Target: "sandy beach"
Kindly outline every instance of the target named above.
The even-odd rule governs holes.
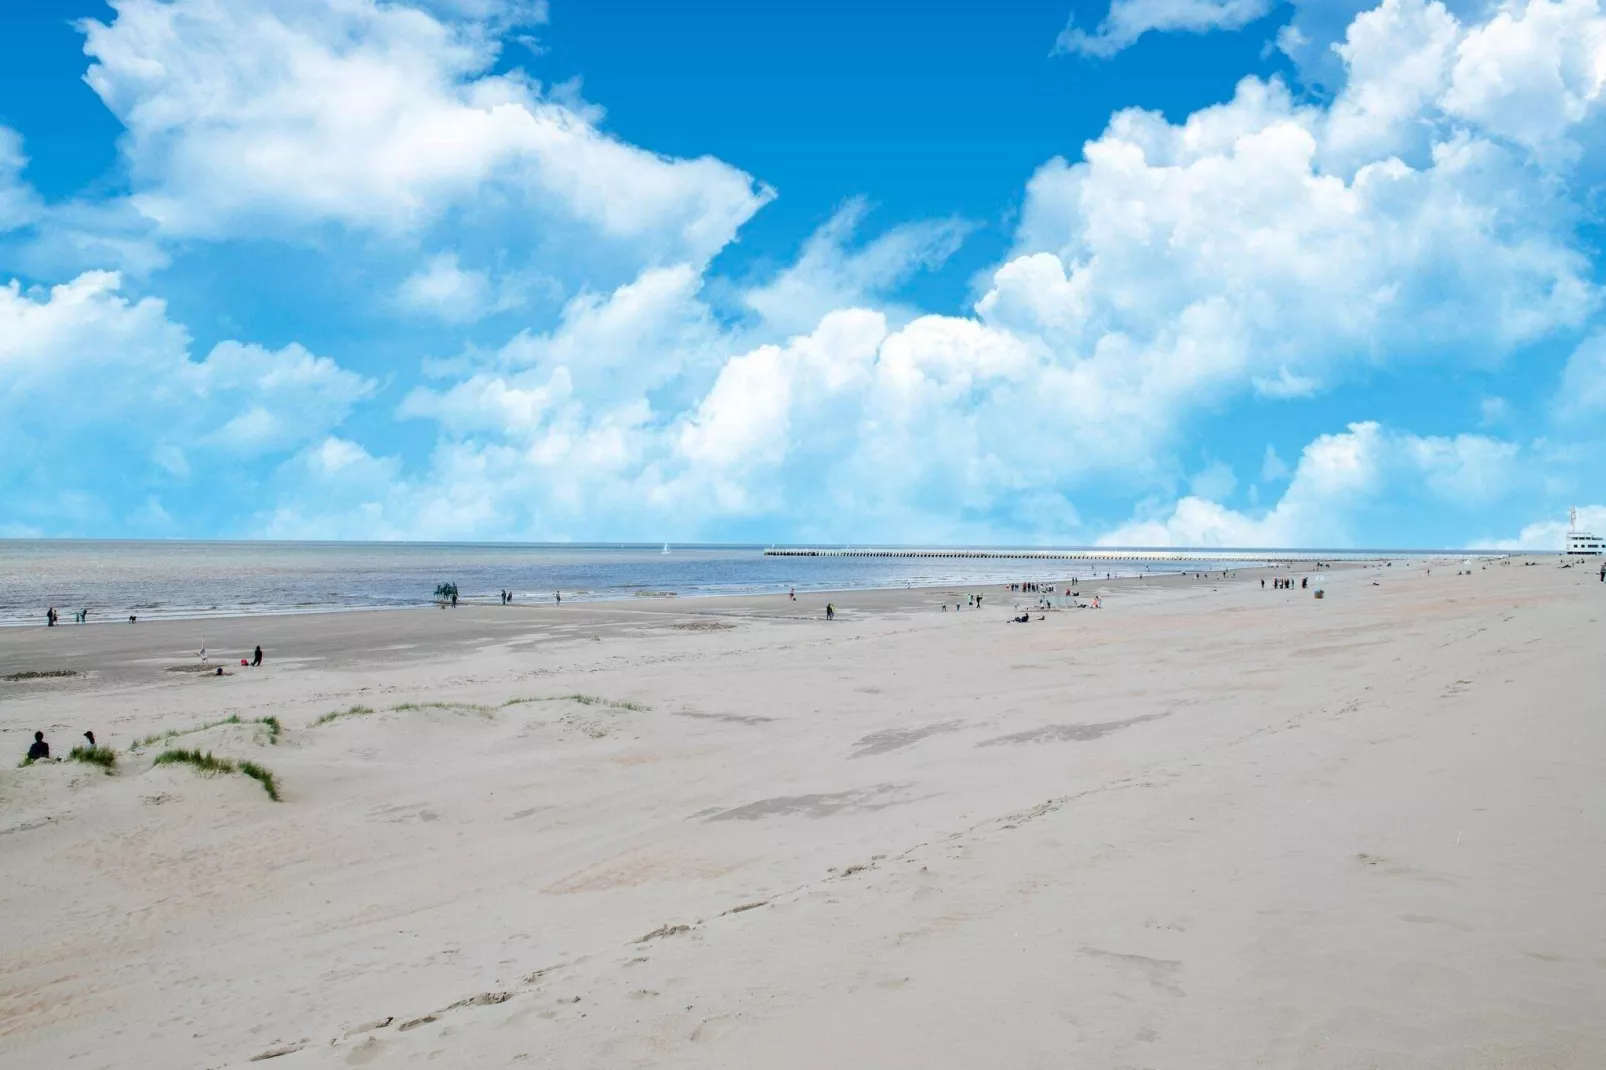
[[[1606,1064],[1606,659],[1600,654],[1606,589],[1592,570],[1520,558],[1458,575],[1459,560],[1323,571],[1324,592],[1261,590],[1262,572],[1082,584],[1103,606],[1005,622],[1033,597],[984,586],[985,608],[953,611],[964,590],[461,608],[5,630],[0,636],[0,674],[75,672],[0,685],[0,1067],[578,1067],[1598,1068]],[[38,729],[63,756],[86,728],[118,753],[115,772],[73,761],[14,767]],[[196,748],[273,771],[281,802],[248,777],[152,763],[168,747]],[[197,672],[202,641],[224,677]],[[261,643],[262,668],[238,664]]]

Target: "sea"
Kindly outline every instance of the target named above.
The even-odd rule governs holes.
[[[0,540],[0,626],[42,624],[50,606],[67,622],[87,607],[89,623],[126,622],[130,615],[152,620],[429,606],[439,585],[455,583],[461,601],[496,603],[502,590],[512,590],[516,603],[552,600],[560,591],[565,601],[665,597],[689,598],[742,594],[865,589],[1056,580],[1228,568],[1231,563],[1173,560],[1146,565],[1112,562],[970,558],[767,557],[761,545],[672,545],[610,544],[510,544],[39,540]]]

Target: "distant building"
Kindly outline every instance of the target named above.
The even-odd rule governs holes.
[[[1566,538],[1565,553],[1571,555],[1596,556],[1606,555],[1606,539],[1598,535],[1579,530],[1577,523],[1577,511],[1574,507],[1570,512],[1570,523]]]

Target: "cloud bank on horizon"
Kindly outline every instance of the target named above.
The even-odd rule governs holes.
[[[677,157],[622,139],[574,85],[542,85],[507,46],[563,9],[509,2],[381,4],[368,0],[113,0],[110,20],[81,22],[86,82],[120,126],[116,181],[63,197],[31,184],[27,143],[0,125],[0,317],[0,536],[1052,542],[1196,546],[1559,546],[1567,504],[1605,528],[1606,349],[1592,207],[1602,168],[1606,14],[1598,0],[1509,0],[1490,10],[1414,0],[1347,7],[1303,0],[1265,34],[1290,62],[1284,74],[1244,76],[1228,96],[1176,119],[1136,107],[1114,112],[1097,136],[1041,164],[1019,191],[1006,253],[975,278],[968,308],[931,309],[908,297],[910,280],[948,265],[978,225],[959,211],[870,232],[867,201],[841,203],[795,253],[743,274],[723,260],[784,188],[711,156]],[[1093,31],[1067,26],[1049,63],[1104,63],[1150,34],[1252,31],[1283,9],[1259,0],[1117,0]],[[320,305],[322,342],[229,335],[232,303],[317,305],[294,288],[301,271],[345,287]],[[1443,406],[1430,384],[1474,378],[1484,387],[1475,410]]]

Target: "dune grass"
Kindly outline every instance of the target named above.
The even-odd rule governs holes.
[[[465,702],[441,701],[417,701],[401,703],[384,708],[386,712],[400,712],[434,710],[471,712],[489,716],[501,709],[524,704],[556,702],[573,702],[584,705],[640,712],[651,710],[647,705],[586,694],[577,693],[568,695],[515,697],[494,705]],[[324,725],[349,717],[369,715],[378,712],[373,706],[355,705],[347,709],[323,714],[313,722],[314,727]]]
[[[71,760],[100,766],[110,774],[115,768],[117,761],[116,752],[109,747],[103,746],[84,746],[80,745],[72,748],[69,754]]]
[[[523,704],[549,702],[573,702],[583,705],[594,706],[638,712],[646,712],[650,710],[649,706],[643,704],[620,700],[614,700],[590,694],[575,693],[566,695],[526,697],[509,699],[502,703],[503,707]]]
[[[426,701],[428,702],[412,702],[399,704],[388,708],[393,711],[403,711],[433,709],[450,710],[464,710],[482,713],[490,713],[496,708],[479,704],[456,702]]]
[[[17,763],[17,768],[25,768],[31,766],[36,761],[33,758],[25,756]]]
[[[254,724],[263,726],[267,733],[269,744],[277,744],[283,726],[276,716],[271,715],[246,721],[235,714],[223,719],[210,722],[188,729],[176,729],[149,735],[131,744],[130,750],[133,751],[185,735],[193,734],[228,725]]]
[[[345,710],[329,712],[318,717],[313,723],[313,727],[325,725],[344,718],[373,714],[375,711],[373,707],[362,705],[354,705]]]
[[[278,782],[275,774],[262,765],[252,761],[241,761],[238,766],[238,771],[243,775],[256,780],[260,783],[272,801],[277,802],[281,801]]]
[[[470,703],[431,701],[407,702],[387,707],[385,712],[403,712],[433,709],[446,710],[463,710],[487,714],[494,712],[494,707]],[[347,709],[323,714],[313,722],[314,727],[331,723],[345,718],[370,715],[378,712],[374,707],[363,705],[353,705]]]
[[[226,758],[217,758],[210,752],[202,752],[198,750],[171,749],[163,752],[154,759],[153,765],[185,764],[191,766],[199,775],[237,774],[246,776],[258,781],[272,800],[276,802],[281,801],[279,786],[276,776],[260,764],[250,761],[237,762]]]
[[[135,750],[184,735],[196,733],[225,725],[241,723],[237,714],[221,720],[206,723],[190,729],[177,729],[151,734],[133,743],[130,749]]]

